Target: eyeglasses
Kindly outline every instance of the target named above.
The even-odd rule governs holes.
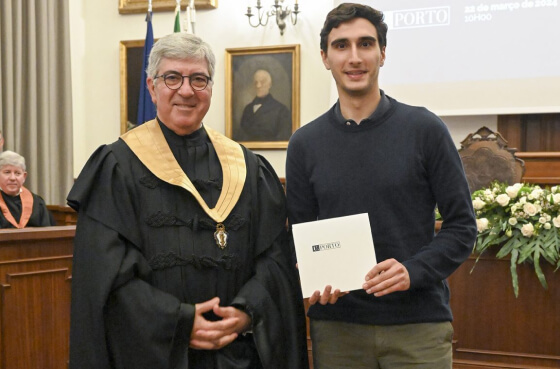
[[[181,88],[184,82],[185,77],[189,79],[189,84],[193,90],[200,91],[205,89],[208,84],[211,80],[211,77],[199,73],[195,73],[191,75],[182,75],[176,72],[171,72],[156,76],[155,75],[154,79],[163,78],[165,84],[169,89],[173,90],[177,90]]]

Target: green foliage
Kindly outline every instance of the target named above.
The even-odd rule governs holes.
[[[543,259],[557,269],[560,268],[560,186],[543,189],[537,185],[523,184],[518,183],[511,186],[495,181],[490,187],[479,190],[472,194],[473,205],[475,209],[477,220],[478,234],[474,250],[479,256],[491,248],[499,247],[496,258],[503,258],[510,257],[510,269],[515,296],[519,296],[517,265],[524,263],[533,264],[535,273],[542,286],[547,289],[548,285],[540,264]]]

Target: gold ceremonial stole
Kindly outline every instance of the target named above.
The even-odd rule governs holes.
[[[33,203],[33,195],[29,190],[22,186],[20,194],[20,197],[22,205],[22,211],[19,224],[15,219],[8,208],[4,199],[0,194],[0,208],[4,217],[9,222],[17,228],[24,228],[27,224],[30,218],[32,213]]]
[[[120,136],[139,159],[156,177],[170,184],[184,188],[192,194],[206,213],[218,224],[214,236],[219,247],[223,249],[227,244],[227,234],[223,222],[229,215],[239,199],[245,183],[247,171],[243,150],[240,145],[208,127],[204,127],[213,145],[221,165],[223,176],[222,190],[214,209],[208,206],[191,181],[176,160],[170,148],[156,119],[139,126]]]

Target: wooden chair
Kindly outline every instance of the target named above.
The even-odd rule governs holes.
[[[482,127],[474,133],[468,135],[461,143],[461,147],[459,151],[471,192],[488,186],[495,180],[509,184],[521,182],[525,171],[525,166],[524,161],[515,156],[516,149],[507,148],[507,142],[498,132],[494,132],[486,127]]]

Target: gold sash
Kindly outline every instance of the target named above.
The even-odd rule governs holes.
[[[170,149],[157,120],[155,119],[139,126],[120,136],[145,166],[158,178],[173,185],[182,187],[192,194],[206,213],[219,224],[227,218],[239,199],[245,182],[247,171],[243,150],[239,144],[208,127],[204,127],[215,149],[221,165],[223,176],[222,192],[214,208],[208,206],[186,174],[181,168]]]
[[[31,216],[33,207],[33,195],[29,190],[22,186],[20,194],[20,197],[22,205],[22,210],[20,220],[18,224],[8,208],[4,199],[0,194],[0,208],[4,217],[9,222],[16,228],[24,228],[27,224]]]

